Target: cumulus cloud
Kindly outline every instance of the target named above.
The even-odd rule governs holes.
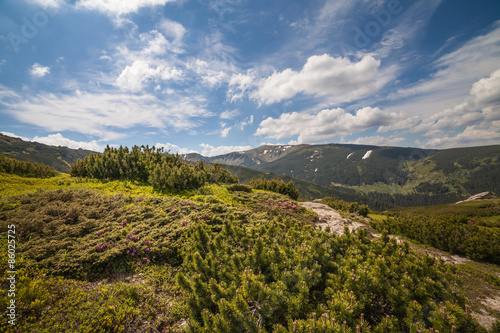
[[[95,10],[106,14],[119,16],[120,15],[137,12],[140,8],[149,7],[162,6],[168,3],[176,0],[80,0],[74,5],[78,8],[90,10]],[[39,1],[52,1],[50,0],[36,0]]]
[[[468,99],[464,102],[455,105],[424,119],[419,125],[412,128],[410,132],[427,132],[425,136],[433,136],[440,133],[439,131],[463,126],[469,126],[474,129],[473,125],[500,120],[500,69],[493,72],[489,77],[481,79],[473,84]]]
[[[354,144],[370,145],[383,146],[393,146],[405,140],[405,138],[399,137],[393,138],[378,136],[373,136],[369,137],[361,137],[355,140],[349,142],[347,143]]]
[[[163,65],[153,66],[148,61],[140,60],[135,60],[132,65],[125,67],[116,81],[116,85],[120,88],[128,91],[137,92],[142,90],[145,82],[151,81],[155,83],[160,80],[165,81],[173,80],[174,81],[182,78],[182,73],[179,69]]]
[[[41,78],[50,73],[50,67],[45,67],[41,65],[38,63],[34,63],[30,70],[30,74],[34,77],[39,78]]]
[[[171,51],[181,52],[178,41],[171,42],[161,33],[157,30],[153,30],[146,33],[140,34],[138,39],[132,49],[124,45],[118,48],[118,66],[123,68],[120,73],[115,82],[116,86],[127,91],[137,92],[142,90],[146,84],[153,84],[157,85],[160,82],[178,81],[183,79],[184,75],[183,70],[171,64],[166,54]],[[170,32],[176,38],[182,38],[178,33]],[[170,26],[177,26],[176,22],[168,21]],[[181,27],[183,26],[177,23]]]
[[[325,109],[315,113],[302,113],[296,112],[288,113],[284,113],[277,119],[269,117],[261,122],[255,134],[275,139],[288,138],[298,134],[298,140],[291,143],[318,143],[327,141],[342,136],[363,131],[372,127],[387,126],[394,122],[400,121],[406,117],[403,113],[395,113],[385,112],[378,108],[366,107],[357,110],[355,114],[350,113],[341,108],[331,109]]]
[[[430,137],[435,137],[426,142],[424,147],[429,148],[443,148],[471,146],[493,144],[498,144],[500,139],[500,70],[496,70],[489,77],[481,79],[473,84],[470,93],[470,100],[438,113],[433,117],[416,127],[414,131],[427,131],[424,135]],[[443,130],[452,130],[460,127],[465,125],[465,129],[455,135],[446,134]]]
[[[307,61],[302,70],[298,72],[289,68],[281,72],[277,72],[259,82],[259,88],[251,93],[251,98],[265,104],[270,104],[294,97],[300,93],[317,96],[323,96],[328,95],[331,102],[338,103],[347,102],[366,97],[380,90],[392,77],[389,73],[380,71],[380,61],[369,55],[364,56],[359,62],[353,62],[347,58],[339,57],[332,57],[327,54],[316,56],[311,56]]]
[[[221,155],[237,151],[243,151],[247,150],[252,149],[252,146],[246,145],[248,146],[221,146],[215,147],[208,144],[200,144],[200,145],[203,149],[201,154],[208,157]]]
[[[15,133],[5,132],[0,132],[0,133],[7,136],[21,139],[25,141],[29,141],[41,143],[52,146],[61,146],[70,148],[75,149],[83,149],[95,151],[104,151],[104,145],[99,144],[98,141],[94,140],[88,142],[82,141],[77,141],[66,138],[60,133],[55,134],[51,134],[44,137],[36,136],[32,139],[14,134]]]
[[[477,103],[483,105],[496,104],[500,104],[500,69],[492,73],[489,78],[484,78],[474,83],[471,89],[470,93],[475,99]]]
[[[67,147],[73,149],[80,149],[78,148],[89,150],[102,152],[106,146],[100,144],[95,139],[89,142],[79,141],[75,141],[65,137],[59,133],[56,134],[51,134],[45,137],[35,136],[31,141],[37,142],[52,146],[60,146]]]
[[[489,145],[498,144],[500,141],[500,119],[492,122],[484,122],[480,124],[466,127],[464,131],[453,136],[453,135],[438,137],[431,139],[422,146],[425,148],[440,148],[442,149],[456,147],[465,147]]]
[[[196,151],[186,148],[182,148],[174,144],[168,143],[162,144],[164,143],[158,143],[154,146],[159,149],[162,148],[163,148],[165,152],[169,152],[172,154],[177,154],[175,153],[182,154],[197,153]]]
[[[255,73],[253,70],[249,70],[246,74],[241,73],[233,74],[230,79],[228,89],[226,96],[229,101],[234,102],[241,100],[248,95],[251,90],[257,86]]]
[[[17,138],[21,139],[25,141],[32,141],[29,138],[21,136],[19,136],[15,134],[10,132],[5,132],[4,131],[0,132],[0,133],[6,136],[13,137],[13,138]]]

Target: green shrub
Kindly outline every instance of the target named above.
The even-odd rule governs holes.
[[[292,181],[286,184],[283,180],[277,179],[267,180],[262,176],[258,179],[252,179],[249,184],[256,189],[261,189],[283,194],[289,196],[293,200],[297,200],[299,197],[299,191],[295,187]]]
[[[430,257],[418,257],[410,252],[408,245],[398,245],[387,238],[370,241],[365,232],[336,237],[288,219],[280,222],[280,218],[261,225],[227,221],[220,232],[213,232],[209,225],[201,224],[190,230],[187,243],[183,250],[184,266],[176,278],[184,291],[191,319],[188,328],[190,332],[331,332],[355,332],[358,326],[363,332],[413,332],[419,324],[421,328],[439,327],[440,332],[449,331],[454,325],[457,332],[481,331],[475,319],[465,316],[463,296],[452,291],[456,279],[454,269]],[[454,316],[441,316],[444,310]]]
[[[209,165],[203,162],[192,164],[181,160],[179,156],[163,152],[163,149],[157,149],[153,147],[135,146],[130,150],[126,147],[112,148],[108,146],[102,154],[92,154],[80,160],[75,161],[71,166],[70,174],[74,177],[86,177],[98,179],[125,180],[132,180],[151,184],[155,190],[163,191],[168,190],[179,191],[198,188],[207,183],[237,183],[238,179],[217,164]]]
[[[39,163],[35,163],[20,161],[0,155],[0,172],[4,172],[21,176],[28,177],[46,178],[53,177],[59,174],[58,172],[51,167]]]
[[[227,188],[228,190],[233,192],[236,191],[248,192],[248,193],[252,191],[252,187],[248,185],[242,184],[234,184],[227,186]]]

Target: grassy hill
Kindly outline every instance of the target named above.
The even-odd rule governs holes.
[[[62,174],[41,178],[0,172],[0,239],[2,249],[15,242],[15,259],[9,258],[8,250],[0,252],[0,273],[2,281],[6,281],[10,270],[16,270],[15,296],[9,296],[10,283],[0,283],[0,332],[62,332],[66,331],[119,332],[344,332],[432,332],[487,332],[470,313],[474,300],[466,297],[467,281],[461,267],[447,265],[435,258],[414,252],[406,242],[399,244],[385,236],[371,240],[365,230],[337,237],[312,227],[318,216],[282,194],[253,189],[240,191],[233,185],[209,182],[182,190],[167,191],[138,180],[85,178]],[[467,265],[468,277],[489,285],[496,283],[493,277]],[[79,165],[91,172],[101,173],[99,158],[88,158]],[[6,310],[15,299],[15,326],[10,325]],[[186,168],[183,173],[188,179],[204,169]],[[177,165],[178,161],[167,156],[168,165]],[[117,150],[109,154],[110,161],[121,152]],[[152,152],[142,151],[146,155],[156,156]]]
[[[21,139],[7,136],[0,134],[0,154],[20,161],[35,162],[49,166],[60,172],[69,172],[69,165],[75,161],[89,155],[92,151],[80,149],[76,150],[65,147],[56,147],[34,142],[28,142]]]

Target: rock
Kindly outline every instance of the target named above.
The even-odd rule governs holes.
[[[483,192],[472,196],[467,199],[462,201],[456,202],[456,204],[462,203],[470,201],[480,200],[490,198],[494,195],[493,194],[489,192]]]
[[[366,225],[343,218],[339,213],[327,205],[315,202],[302,202],[301,205],[305,207],[312,210],[318,214],[319,221],[315,225],[323,230],[330,226],[330,231],[340,236],[344,234],[344,228],[348,227],[351,232],[355,231],[362,228],[367,229]]]

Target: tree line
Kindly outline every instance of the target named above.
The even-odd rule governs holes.
[[[0,155],[0,172],[15,174],[20,176],[29,177],[46,178],[55,176],[59,173],[51,167],[39,163],[35,163],[20,161]]]
[[[258,179],[253,179],[248,183],[255,189],[261,189],[270,191],[282,194],[287,195],[293,200],[297,200],[299,197],[299,193],[298,189],[294,187],[293,181],[286,183],[282,179],[277,179],[267,180],[262,176]]]
[[[123,180],[137,181],[150,184],[157,190],[173,190],[178,191],[198,188],[207,183],[238,183],[238,178],[217,164],[211,165],[201,162],[194,164],[184,161],[176,154],[165,153],[162,149],[146,146],[135,146],[130,150],[126,147],[114,148],[107,146],[102,154],[92,154],[82,159],[76,161],[71,165],[70,174],[75,177],[86,177],[98,179]]]

